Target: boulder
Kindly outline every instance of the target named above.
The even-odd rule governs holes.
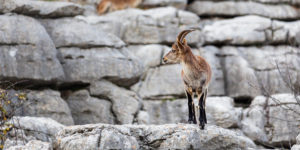
[[[136,56],[138,60],[140,60],[143,64],[145,69],[146,69],[158,66],[161,64],[163,52],[168,49],[169,50],[170,48],[166,46],[155,44],[151,44],[147,45],[132,45],[128,47],[128,50]]]
[[[223,1],[219,2],[203,1],[196,1],[190,5],[188,9],[193,12],[201,16],[235,16],[252,15],[256,15],[277,19],[297,19],[300,17],[299,13],[300,11],[298,8],[288,5],[284,4],[278,5],[272,5],[264,4],[248,1]]]
[[[184,88],[180,73],[181,73],[181,65],[179,64],[176,64],[172,65],[164,65],[160,67],[152,68],[150,68],[147,72],[145,79],[139,83],[136,83],[139,85],[135,85],[133,89],[144,99],[156,99],[160,97],[169,96],[173,96],[177,97],[180,96],[184,96],[185,94]]]
[[[258,84],[255,72],[250,66],[248,62],[242,57],[238,55],[239,56],[227,56],[223,58],[222,58],[224,70],[226,86],[225,89],[227,93],[228,96],[237,98],[248,97],[254,97],[260,94],[260,92],[258,88]],[[224,47],[223,46],[222,51],[226,51],[232,47]]]
[[[99,28],[97,28],[77,19],[63,18],[65,19],[46,19],[40,20],[42,24],[46,27],[46,29],[53,40],[57,48],[64,47],[71,47],[90,48],[97,47],[95,48],[102,47],[112,47],[119,48],[125,46],[125,43],[113,34],[105,32]]]
[[[53,148],[51,144],[47,142],[43,142],[38,140],[33,140],[29,141],[26,145],[23,145],[19,146],[21,145],[16,146],[6,147],[3,149],[10,150],[53,150]]]
[[[129,86],[137,82],[139,78],[143,72],[143,67],[139,60],[138,60],[125,48],[120,49],[112,48],[104,47],[106,48],[92,48],[88,49],[74,48],[60,48],[59,50],[60,54],[59,58],[61,62],[65,72],[66,78],[65,82],[85,82],[87,83],[104,78],[113,82],[119,85]]]
[[[242,149],[252,148],[256,148],[256,145],[248,138],[236,132],[214,126],[209,126],[204,130],[200,130],[197,125],[188,125],[180,124],[176,125],[172,124],[166,125],[119,125],[92,124],[90,125],[67,127],[56,136],[56,141],[53,147],[58,150],[65,149],[72,149],[76,150],[83,149],[187,149],[191,148],[198,149],[208,149],[212,150],[219,149],[235,149],[238,147]]]
[[[222,57],[224,64],[224,71],[226,78],[225,82],[227,86],[226,88],[228,96],[237,97],[254,97],[258,95],[265,90],[271,94],[282,92],[291,92],[291,89],[287,86],[286,82],[291,82],[291,84],[295,84],[300,81],[300,77],[298,73],[300,69],[299,59],[297,54],[299,49],[295,47],[285,46],[268,46],[256,47],[252,46],[246,47],[239,47],[225,46],[221,48],[221,55],[226,56]]]
[[[54,136],[65,126],[49,118],[39,117],[31,117],[27,116],[25,117],[15,117],[9,122],[11,123],[18,129],[16,130],[12,130],[9,134],[9,138],[13,141],[20,140],[26,143],[29,141],[34,140],[39,140],[45,142],[53,142]]]
[[[101,16],[76,17],[98,28],[102,28],[120,37],[125,42],[129,44],[170,44],[175,41],[177,36],[181,30],[189,28],[198,28],[199,17],[197,15],[190,12],[176,9],[172,7],[163,7],[159,8],[155,8],[146,10],[134,9],[127,9],[114,12]],[[187,36],[187,40],[193,45],[195,45],[202,42],[201,33],[200,31],[195,31]]]
[[[79,15],[82,15],[84,10],[81,6],[73,3],[65,2],[52,2],[46,1],[26,0],[11,0],[7,1],[5,0],[0,3],[4,6],[0,7],[0,12],[5,13],[11,12],[21,14],[32,16],[35,16],[48,18],[67,17]]]
[[[90,97],[88,91],[86,90],[81,90],[71,94],[68,98],[67,102],[71,110],[72,115],[74,119],[75,124],[78,125],[88,124],[97,123],[101,123],[114,124],[114,117],[111,111],[112,105],[108,100],[100,99],[92,97]]]
[[[140,6],[143,7],[147,7],[145,8],[150,7],[165,6],[171,6],[179,8],[184,9],[186,4],[187,4],[187,0],[144,0]]]
[[[205,38],[205,43],[210,44],[224,44],[245,45],[256,44],[265,43],[268,38],[265,33],[267,30],[271,30],[271,26],[272,22],[270,19],[262,17],[256,16],[245,16],[241,17],[238,17],[231,19],[217,21],[210,25],[206,25],[203,29],[203,33]]]
[[[23,106],[21,110],[21,115],[26,116],[47,117],[52,119],[62,124],[67,125],[74,125],[74,122],[68,105],[61,97],[59,92],[51,90],[45,90],[41,91],[29,91],[27,94],[27,99]]]
[[[295,119],[299,114],[300,107],[296,100],[294,96],[290,94],[276,94],[268,98],[260,96],[254,99],[251,104],[249,108],[244,112],[244,116],[242,122],[242,129],[245,134],[246,135],[255,141],[270,144],[274,146],[288,146],[292,144],[296,143],[296,137],[299,132],[299,121],[295,121]]]
[[[180,123],[187,123],[188,115],[188,109],[187,100],[183,99],[179,99],[181,100],[164,100],[160,101],[156,100],[144,100],[143,103],[143,107],[144,111],[148,113],[149,118],[148,122],[145,123],[148,124],[161,124]]]
[[[133,123],[135,115],[137,114],[141,106],[140,98],[133,92],[117,86],[108,81],[104,80],[100,80],[102,81],[93,82],[90,87],[90,92],[92,96],[103,97],[109,99],[112,103],[112,111],[115,116],[116,116],[116,120],[118,124],[129,124]]]
[[[0,47],[1,51],[0,56],[0,76],[1,80],[9,79],[20,80],[28,80],[32,83],[29,84],[38,83],[51,83],[58,80],[64,78],[64,73],[61,65],[56,57],[57,51],[51,39],[47,33],[45,29],[39,22],[32,18],[18,15],[5,14],[7,15],[0,15]]]
[[[167,100],[159,101],[147,100],[143,102],[144,106],[144,111],[148,113],[149,117],[149,121],[145,124],[157,124],[180,123],[187,123],[188,115],[188,104],[187,99],[180,99],[178,100]],[[213,124],[225,128],[235,128],[239,126],[242,115],[242,108],[235,108],[234,105],[233,99],[226,97],[208,97],[206,101],[206,112],[208,124]],[[195,98],[194,100],[197,107],[198,105],[198,100]],[[198,113],[199,109],[196,109],[197,113],[197,121],[198,119]]]

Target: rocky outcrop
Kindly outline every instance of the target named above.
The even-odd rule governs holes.
[[[112,103],[112,111],[116,117],[117,123],[120,124],[129,124],[133,123],[135,115],[137,114],[141,106],[141,99],[133,92],[117,86],[105,80],[100,80],[102,81],[95,82],[91,85],[90,90],[91,95],[99,97],[103,97],[109,99]]]
[[[37,140],[31,140],[33,141],[29,141],[26,145],[16,146],[12,146],[8,148],[6,148],[4,149],[11,150],[42,150],[40,149],[47,150],[51,150],[53,149],[51,144],[46,142],[44,142]]]
[[[25,116],[29,116],[44,117],[50,118],[62,124],[67,125],[74,125],[74,122],[68,105],[61,97],[60,93],[56,91],[50,90],[44,90],[42,91],[32,91],[28,92],[26,97],[27,99],[25,103],[23,104],[24,106],[21,111],[21,115]]]
[[[27,117],[15,117],[10,121],[14,126],[18,130],[13,130],[13,132],[10,132],[10,139],[15,140],[13,141],[20,140],[26,143],[29,141],[34,140],[38,140],[51,143],[53,141],[54,137],[54,136],[65,126],[49,118],[39,117],[31,117],[25,116]]]
[[[83,10],[84,10],[81,6],[73,3],[65,2],[50,2],[46,1],[26,0],[8,0],[10,1],[3,0],[5,1],[1,1],[1,3],[0,12],[5,13],[11,12],[25,15],[43,17],[55,18],[59,17],[63,17],[74,16],[83,14]]]
[[[113,34],[107,33],[79,20],[73,19],[61,19],[57,20],[41,20],[42,23],[45,24],[46,28],[58,49],[60,62],[62,63],[66,77],[65,81],[70,82],[91,82],[102,78],[106,78],[117,83],[128,86],[136,82],[143,71],[143,68],[139,61],[125,48],[124,49],[125,43]]]
[[[145,117],[148,119],[142,118],[141,122],[144,124],[158,124],[181,123],[187,123],[188,115],[188,104],[187,99],[182,99],[178,100],[174,100],[152,101],[144,101],[144,106],[143,108],[148,117]],[[224,128],[235,128],[239,126],[242,115],[242,108],[234,108],[234,104],[232,99],[228,97],[209,97],[206,101],[206,111],[208,123],[209,124],[217,125]],[[198,105],[198,102],[195,98],[195,104]],[[200,110],[196,109],[197,113]],[[197,119],[198,121],[198,116]]]
[[[298,118],[300,108],[294,96],[290,94],[277,94],[272,96],[268,98],[262,96],[255,98],[251,104],[250,108],[249,108],[244,111],[244,116],[242,122],[242,129],[245,134],[255,141],[261,142],[262,143],[266,143],[279,146],[279,145],[283,145],[287,146],[291,143],[295,143],[296,136],[298,135],[299,129],[299,121],[296,121],[295,118]]]
[[[0,15],[0,34],[1,32],[0,41],[1,45],[0,46],[1,50],[0,57],[0,71],[1,69],[0,76],[2,80],[8,79],[25,80],[29,80],[41,83],[42,82],[52,82],[56,80],[64,78],[64,73],[61,65],[58,60],[56,56],[57,52],[53,43],[51,39],[47,33],[45,29],[39,22],[32,18],[19,15],[11,15],[7,14],[5,15]]]
[[[250,148],[254,148],[257,146],[248,138],[235,132],[214,126],[208,126],[206,130],[200,130],[197,125],[185,125],[181,124],[175,125],[151,125],[147,126],[143,125],[121,125],[123,126],[113,125],[98,124],[96,125],[74,126],[63,129],[56,137],[56,141],[54,145],[54,149],[83,149],[81,148],[90,149],[161,149],[187,149],[191,148],[198,149],[235,149],[238,147],[242,149]]]
[[[114,119],[115,120],[114,116],[111,111],[112,107],[112,104],[108,100],[100,99],[93,97],[90,96],[87,90],[81,90],[76,92],[75,92],[70,95],[67,100],[67,102],[71,110],[72,115],[74,119],[75,124],[80,125],[84,124],[101,123],[113,124],[115,123]]]
[[[208,1],[196,1],[189,6],[189,10],[201,16],[233,16],[252,15],[256,15],[277,19],[299,19],[299,12],[300,12],[299,8],[296,8],[292,6],[283,4],[281,5],[275,5],[263,4],[250,1],[220,1],[216,2]]]

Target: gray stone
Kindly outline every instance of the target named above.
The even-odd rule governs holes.
[[[54,143],[54,148],[59,150],[62,149],[75,149],[73,150],[82,149],[188,149],[192,147],[195,149],[235,149],[238,147],[242,149],[251,148],[256,148],[256,145],[248,138],[236,132],[224,129],[214,126],[209,126],[204,130],[200,130],[197,125],[188,125],[180,124],[176,125],[172,124],[166,125],[111,125],[98,124],[96,125],[74,126],[66,128],[57,135],[55,145]]]
[[[37,140],[31,140],[33,141],[29,141],[26,145],[19,146],[15,146],[9,147],[10,148],[5,147],[6,150],[53,150],[52,145],[50,143],[44,142]]]
[[[272,39],[273,43],[286,43],[289,45],[297,44],[297,33],[300,32],[300,21],[287,22],[279,21],[274,20],[272,23],[272,28],[273,32]],[[299,46],[299,43],[298,44]]]
[[[77,19],[71,19],[67,18],[65,19],[48,19],[40,20],[42,24],[46,27],[46,29],[53,40],[57,48],[58,47],[79,47],[83,48],[102,47],[114,47],[119,48],[125,46],[125,43],[113,34],[105,32],[102,30]]]
[[[10,137],[11,140],[16,141],[17,139],[20,140],[27,142],[33,140],[38,140],[51,143],[53,141],[54,137],[54,136],[65,126],[49,118],[39,117],[31,117],[27,116],[25,117],[14,117],[10,122],[17,128],[19,128],[17,130],[13,130],[9,133]]]
[[[45,1],[25,0],[5,0],[0,3],[4,6],[0,7],[0,12],[5,13],[12,12],[26,15],[44,17],[56,17],[54,18],[61,17],[74,16],[78,15],[82,15],[84,10],[81,6],[73,3],[65,2],[49,2]]]
[[[64,77],[64,73],[60,63],[56,57],[57,52],[53,43],[43,26],[41,26],[39,22],[32,18],[19,15],[0,15],[0,47],[1,51],[0,56],[0,78],[8,79],[14,79],[36,81],[40,83],[47,82],[51,82],[55,81]]]
[[[187,123],[188,115],[188,104],[187,99],[171,100],[166,100],[160,101],[152,101],[148,100],[144,101],[144,110],[148,113],[149,117],[149,124],[158,124],[181,123]],[[235,128],[239,126],[242,115],[242,108],[234,108],[234,104],[232,99],[228,97],[208,97],[206,101],[206,112],[208,123],[209,124],[217,125],[224,128]],[[199,117],[198,101],[196,98],[194,100],[196,105],[197,121]]]
[[[149,117],[149,122],[146,124],[161,124],[180,123],[187,123],[188,115],[188,109],[187,100],[183,99],[179,100],[165,100],[161,101],[155,100],[157,101],[151,100],[146,100],[143,102],[144,110],[148,113]]]
[[[139,111],[138,115],[137,116],[137,124],[149,124],[150,122],[150,117],[148,112],[144,111]]]
[[[145,69],[147,69],[151,67],[155,67],[160,65],[161,63],[162,57],[164,50],[168,49],[169,51],[169,47],[161,45],[155,44],[152,44],[148,45],[137,45],[129,46],[128,49],[130,52],[134,54],[137,58],[138,59],[143,63]]]
[[[173,6],[179,8],[184,9],[186,4],[187,4],[187,0],[144,0],[141,5],[141,7],[150,7],[165,6]]]
[[[225,64],[225,68],[227,87],[226,89],[229,95],[236,97],[243,96],[247,96],[254,97],[258,95],[263,92],[262,88],[271,94],[282,92],[291,92],[290,88],[286,85],[286,81],[291,82],[291,84],[296,84],[300,80],[300,76],[297,72],[300,70],[299,66],[300,61],[297,52],[298,54],[299,49],[295,47],[285,46],[278,46],[248,47],[230,47],[226,46],[221,49],[223,54],[227,57],[224,58]]]
[[[299,13],[299,9],[292,6],[283,4],[279,5],[270,5],[253,2],[249,1],[245,2],[241,1],[240,2],[228,1],[217,2],[205,1],[196,1],[189,6],[189,10],[201,16],[231,16],[252,15],[258,15],[271,18],[280,19],[297,19],[300,17]]]
[[[199,17],[192,13],[185,11],[176,9],[172,7],[160,7],[162,8],[157,8],[145,10],[145,11],[137,9],[128,9],[114,12],[107,14],[103,16],[99,16],[77,17],[78,19],[88,23],[98,28],[102,28],[109,32],[113,33],[123,39],[126,43],[133,44],[163,44],[167,43],[169,44],[173,43],[176,39],[177,35],[181,30],[189,28],[198,28]],[[188,43],[195,45],[202,41],[201,35],[201,31],[195,31],[187,36]]]
[[[57,121],[57,122],[61,123],[65,125],[74,125],[74,122],[69,108],[67,104],[61,97],[59,92],[51,90],[44,90],[42,91],[30,91],[27,95],[27,99],[22,108],[22,115],[26,116],[47,117]]]
[[[258,84],[255,72],[250,66],[246,60],[240,56],[228,56],[224,58],[223,57],[224,64],[223,68],[224,67],[226,79],[225,78],[226,85],[225,89],[227,93],[230,97],[254,97],[260,94],[260,90],[255,87],[258,87]],[[224,47],[223,46],[222,51],[226,51],[233,47]]]
[[[108,99],[112,102],[112,110],[114,114],[116,117],[117,123],[122,124],[129,124],[133,123],[134,119],[134,117],[138,112],[141,106],[140,99],[134,92],[125,89],[117,86],[105,80],[101,80],[101,81],[94,82],[91,84],[90,91],[91,95],[100,97],[104,97]]]
[[[114,124],[114,117],[111,111],[112,105],[108,100],[100,99],[92,97],[90,97],[88,91],[84,90],[81,90],[74,93],[69,96],[67,101],[71,110],[72,115],[74,119],[75,124],[78,125],[88,124],[97,123],[101,123]]]
[[[260,142],[271,144],[275,146],[285,145],[287,146],[291,143],[296,143],[296,137],[299,131],[299,121],[295,121],[295,119],[299,113],[300,108],[294,96],[290,94],[276,94],[278,95],[273,95],[269,98],[263,97],[261,96],[254,99],[249,109],[245,110],[242,125],[242,129],[245,134],[254,140]]]
[[[166,65],[159,67],[154,68],[150,68],[147,72],[147,74],[144,80],[139,83],[139,88],[136,89],[138,94],[143,98],[148,99],[154,99],[159,97],[168,96],[184,96],[185,94],[182,80],[181,79],[181,67],[178,63],[174,65]]]
[[[234,105],[233,99],[229,97],[208,97],[206,101],[206,116],[207,114],[208,123],[217,125],[224,128],[236,128],[240,125],[240,121],[242,117],[242,108],[235,108]]]
[[[60,56],[60,60],[64,69],[66,77],[65,81],[72,82],[93,82],[94,80],[98,80],[102,78],[105,78],[116,83],[120,85],[129,86],[137,82],[139,78],[143,72],[143,67],[139,60],[138,60],[131,55],[126,48],[119,49],[111,48],[92,48],[88,49],[74,48],[59,48]]]
[[[206,25],[203,29],[203,33],[205,37],[205,43],[218,44],[222,43],[227,44],[245,45],[261,43],[265,43],[268,37],[266,36],[265,31],[266,30],[271,29],[271,20],[269,19],[257,16],[245,16],[241,17],[237,17],[232,19],[217,21],[210,25]]]
[[[296,144],[292,146],[291,150],[300,150],[300,145],[298,144],[297,146]]]

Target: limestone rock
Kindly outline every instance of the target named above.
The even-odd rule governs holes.
[[[111,48],[105,47],[107,48],[92,48],[88,49],[74,48],[59,48],[60,56],[60,60],[64,69],[66,76],[66,81],[71,82],[93,82],[94,80],[98,80],[102,78],[105,78],[111,81],[120,85],[129,86],[137,82],[139,78],[143,72],[143,67],[139,60],[138,60],[131,55],[126,48],[120,49]]]
[[[6,146],[5,149],[10,150],[53,150],[52,145],[50,143],[44,142],[37,140],[31,140],[33,141],[29,141],[26,145],[18,146],[14,146],[8,148]]]
[[[139,109],[140,109],[141,105],[139,97],[133,92],[117,86],[105,80],[101,80],[101,81],[94,82],[91,84],[90,91],[91,95],[100,97],[104,97],[108,99],[112,102],[112,110],[116,117],[117,123],[122,124],[129,124],[133,123],[134,116],[137,114]]]
[[[10,138],[14,140],[14,141],[18,139],[27,142],[33,140],[39,140],[45,142],[50,142],[51,144],[52,140],[53,142],[54,136],[65,126],[49,118],[39,117],[31,117],[25,116],[27,117],[14,117],[11,121],[11,122],[14,126],[18,128],[18,130],[13,130],[10,134]]]
[[[296,143],[295,139],[299,130],[299,122],[294,120],[299,113],[300,108],[294,96],[290,94],[276,94],[278,95],[273,95],[269,98],[263,97],[262,96],[255,98],[249,108],[244,112],[244,116],[242,122],[242,128],[244,133],[255,141],[271,144],[275,146],[285,145],[287,146],[291,143]]]
[[[75,124],[77,125],[88,124],[97,123],[101,123],[114,124],[114,117],[111,111],[112,105],[108,100],[100,99],[92,97],[90,97],[88,91],[84,90],[81,90],[74,93],[69,96],[67,101],[71,110],[72,115],[74,119]]]
[[[24,104],[24,106],[22,109],[22,115],[26,116],[47,117],[57,121],[57,122],[61,123],[65,125],[74,125],[74,122],[69,108],[66,102],[60,97],[60,93],[56,91],[50,90],[45,90],[41,91],[30,91],[27,95],[27,100]]]
[[[195,149],[212,149],[210,150],[219,149],[235,149],[238,147],[242,149],[251,148],[256,148],[256,145],[248,138],[235,132],[214,126],[209,126],[204,130],[200,130],[197,125],[186,125],[182,124],[174,125],[175,124],[164,125],[110,125],[99,124],[95,125],[74,126],[66,128],[57,135],[55,145],[54,143],[54,148],[59,150],[62,149],[103,149],[162,149],[188,149],[192,147]]]
[[[32,18],[19,15],[8,15],[0,15],[0,47],[1,51],[0,56],[0,78],[4,79],[11,79],[26,80],[35,81],[41,83],[49,82],[53,82],[64,77],[64,73],[61,65],[56,57],[57,51],[51,39],[47,33],[45,29],[39,22]],[[31,82],[32,85],[35,82]]]
[[[203,1],[196,1],[189,6],[189,10],[190,10],[201,16],[231,16],[252,15],[256,15],[277,19],[297,19],[300,17],[299,13],[299,9],[291,6],[283,4],[279,5],[273,5],[263,4],[249,1],[243,2],[245,1],[223,1],[219,2]]]
[[[205,37],[205,43],[218,44],[226,44],[247,45],[251,44],[264,43],[267,39],[267,37],[264,31],[269,29],[267,28],[271,28],[271,21],[270,19],[257,16],[244,16],[242,17],[237,17],[232,19],[217,21],[210,25],[206,25],[203,29],[203,33]]]
[[[144,0],[141,5],[143,7],[147,7],[162,6],[172,6],[183,9],[183,7],[184,9],[187,2],[187,0]]]
[[[144,101],[144,110],[148,113],[149,117],[149,124],[157,124],[180,123],[187,123],[188,115],[188,104],[187,99],[180,99],[178,100],[168,100],[158,101],[148,100]],[[208,97],[206,101],[206,112],[208,123],[209,124],[217,125],[224,128],[232,128],[240,126],[240,122],[242,115],[242,108],[234,108],[233,99],[226,97]],[[198,101],[195,97],[194,101],[196,106],[198,106]],[[200,110],[196,109],[197,113]],[[198,115],[196,119],[198,120]]]
[[[178,63],[174,65],[166,65],[159,67],[154,68],[150,68],[147,72],[147,74],[144,80],[140,83],[140,87],[137,91],[142,98],[144,98],[148,99],[166,96],[170,95],[177,96],[184,96],[185,94],[184,90],[183,83],[181,80],[180,71],[181,73],[181,67]]]
[[[42,24],[46,27],[46,29],[53,40],[57,48],[58,47],[79,47],[83,48],[102,47],[114,47],[119,48],[125,46],[124,42],[114,35],[110,33],[105,32],[102,30],[77,19],[73,19],[68,18],[64,19],[48,19],[40,20]]]
[[[45,1],[25,0],[11,0],[7,1],[5,0],[0,3],[4,6],[0,7],[0,12],[5,13],[11,12],[32,16],[47,17],[51,18],[75,16],[78,15],[82,15],[84,10],[81,6],[73,3],[65,2],[51,2]]]
[[[145,69],[147,69],[151,67],[155,67],[160,65],[162,60],[162,55],[165,49],[170,49],[170,48],[166,46],[155,44],[152,44],[148,45],[144,45],[146,46],[141,45],[137,45],[131,46],[128,47],[129,51],[134,54],[137,58],[138,59],[143,63]]]

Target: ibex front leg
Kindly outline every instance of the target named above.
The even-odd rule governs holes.
[[[186,94],[188,98],[188,106],[189,114],[188,123],[190,124],[194,123],[192,124],[196,124],[195,110],[194,107],[193,97],[192,94],[193,96],[192,92],[191,94],[187,91],[186,90]]]
[[[197,93],[199,101],[199,115],[200,113],[199,118],[199,120],[201,129],[204,129],[205,125],[207,122],[205,108],[205,103],[207,91],[206,89],[203,93],[201,92],[199,92]]]

